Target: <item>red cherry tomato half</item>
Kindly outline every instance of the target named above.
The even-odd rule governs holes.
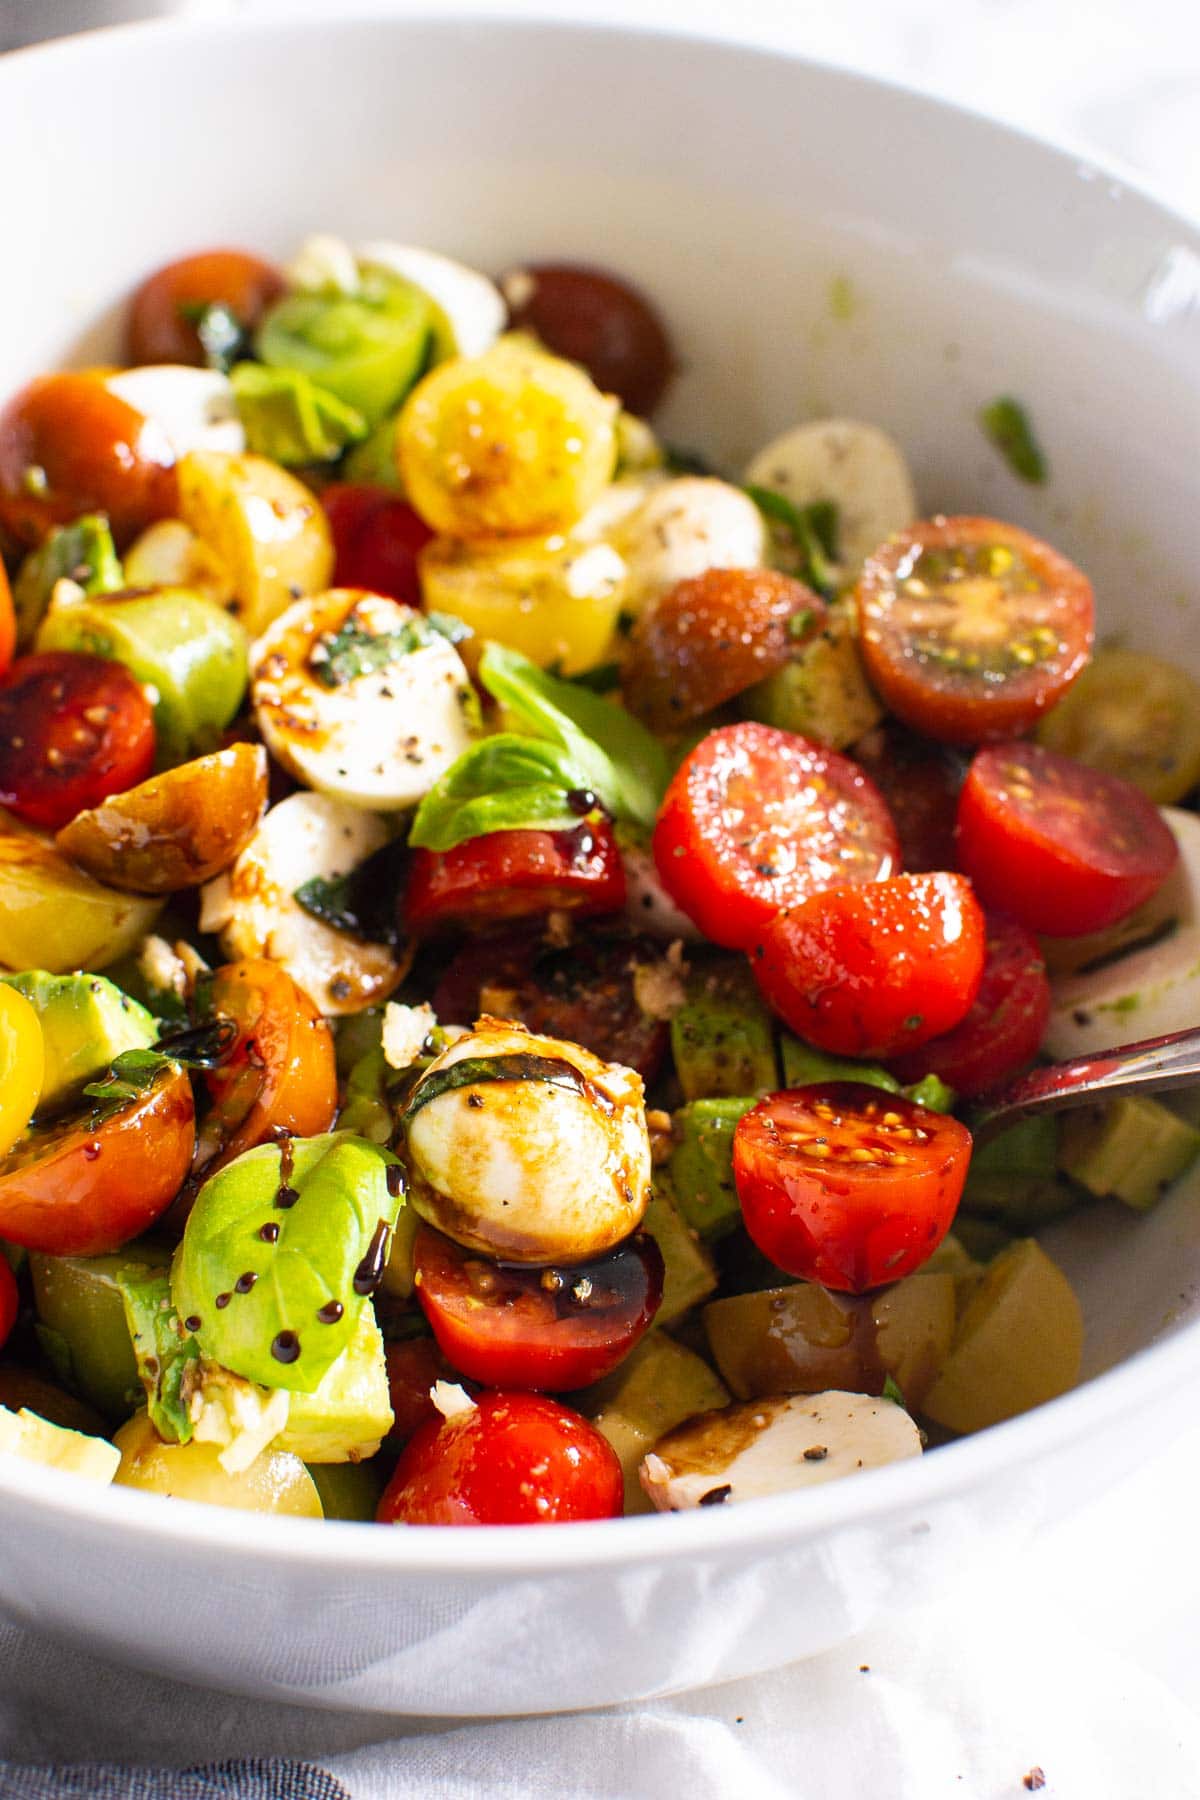
[[[15,614],[11,591],[4,565],[0,560],[0,677],[6,672],[11,664],[15,647],[16,633]]]
[[[975,1001],[959,1026],[890,1062],[891,1072],[907,1086],[934,1072],[962,1097],[978,1096],[1028,1065],[1038,1053],[1049,1015],[1052,994],[1037,939],[1017,923],[1000,915],[988,915],[984,972]]]
[[[901,876],[864,886],[840,888],[813,896],[781,914],[768,926],[751,965],[764,996],[797,1035],[833,1055],[875,1058],[891,1056],[949,1030],[964,1018],[978,991],[984,965],[985,919],[966,879],[944,872]]]
[[[647,416],[660,401],[674,368],[674,359],[663,323],[647,300],[626,283],[608,273],[588,266],[564,264],[533,264],[505,274],[500,281],[513,329],[534,333],[551,352],[583,366],[603,392],[617,394],[629,411]]]
[[[953,743],[973,744],[1018,735],[1059,699],[1086,664],[1092,645],[1094,608],[1091,584],[1080,570],[1045,543],[1018,528],[989,518],[938,517],[891,537],[865,564],[857,588],[861,648],[867,673],[892,712],[923,734]]]
[[[2,1347],[10,1336],[16,1321],[19,1309],[19,1293],[15,1276],[7,1258],[0,1256],[0,1347]]]
[[[854,758],[878,788],[890,811],[898,835],[903,869],[908,872],[931,872],[953,867],[956,861],[955,832],[958,798],[967,765],[959,753],[918,737],[896,721],[889,720],[854,745]]]
[[[423,1336],[385,1342],[385,1359],[393,1423],[387,1434],[387,1442],[396,1447],[408,1442],[418,1428],[429,1420],[440,1417],[431,1397],[431,1388],[438,1380],[457,1381],[458,1377],[433,1338]]]
[[[145,1091],[113,1113],[105,1114],[98,1103],[90,1101],[69,1116],[31,1127],[0,1162],[0,1236],[25,1248],[56,1256],[93,1256],[112,1253],[145,1231],[161,1216],[189,1173],[194,1134],[194,1109],[189,1077],[177,1065],[168,1064]]]
[[[488,1386],[566,1391],[587,1385],[613,1370],[647,1330],[662,1300],[663,1261],[655,1241],[638,1232],[605,1256],[566,1268],[531,1268],[500,1264],[471,1253],[427,1226],[420,1227],[414,1246],[416,1296],[444,1353],[454,1368]]]
[[[194,254],[159,268],[141,284],[131,299],[127,325],[128,358],[134,364],[172,363],[202,366],[207,357],[197,332],[197,316],[207,307],[217,304],[226,307],[246,336],[252,333],[268,306],[284,291],[283,277],[275,267],[255,255],[235,249],[218,249]]]
[[[667,791],[654,833],[653,850],[660,879],[674,903],[715,943],[735,949],[751,949],[776,913],[827,887],[885,879],[899,866],[899,844],[886,804],[867,776],[844,756],[800,736],[749,721],[710,732],[680,765]]]
[[[53,527],[92,511],[106,512],[119,547],[129,542],[143,527],[175,511],[176,487],[173,450],[162,427],[109,391],[100,372],[59,372],[35,379],[11,399],[0,415],[0,527],[21,544],[36,545]]]
[[[219,1064],[203,1075],[211,1103],[198,1135],[195,1166],[207,1176],[247,1150],[282,1133],[306,1138],[329,1130],[337,1111],[337,1077],[332,1032],[308,996],[281,967],[260,958],[220,967],[202,989],[202,1016],[231,1020],[237,1033]]]
[[[527,932],[467,943],[443,972],[433,997],[434,1012],[442,1021],[468,1023],[485,1013],[519,1022],[537,1033],[580,1044],[604,1060],[634,1068],[648,1083],[658,1071],[668,1046],[670,1028],[662,1018],[650,1016],[639,1007],[634,972],[640,966],[653,967],[663,962],[664,946],[653,940],[615,930],[586,934],[565,946],[554,946]]]
[[[376,1513],[381,1523],[454,1525],[537,1524],[616,1517],[623,1511],[623,1482],[620,1464],[609,1443],[585,1419],[554,1401],[534,1393],[483,1392],[471,1408],[448,1419],[438,1418],[421,1426],[402,1453]]]
[[[626,900],[625,872],[613,831],[606,818],[586,819],[576,828],[554,832],[530,828],[499,831],[467,840],[445,853],[419,849],[412,853],[404,910],[407,929],[417,934],[450,925],[488,926],[564,910],[593,914],[619,912]]]
[[[106,659],[69,652],[50,652],[17,659],[0,690],[0,803],[29,824],[56,831],[82,811],[143,782],[150,774],[154,758],[155,738],[152,708],[142,687],[122,664]]]
[[[971,1152],[971,1135],[959,1121],[863,1084],[846,1082],[801,1088],[769,1095],[744,1115],[734,1130],[733,1176],[748,1233],[764,1254],[783,1271],[839,1291],[862,1292],[909,1275],[930,1256],[950,1227],[963,1189]]]
[[[970,877],[984,906],[1007,912],[1031,930],[1050,936],[1074,936],[1102,930],[1134,910],[1158,890],[1178,862],[1178,846],[1156,807],[1138,789],[1118,777],[1086,767],[1033,743],[1014,743],[985,748],[974,757],[960,800],[957,826],[958,864]]]
[[[385,489],[368,484],[333,483],[322,492],[321,501],[328,518],[335,548],[334,586],[361,589],[388,596],[417,608],[422,602],[416,555],[434,535],[412,507]]]

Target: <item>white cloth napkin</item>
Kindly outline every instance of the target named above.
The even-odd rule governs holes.
[[[1058,1800],[1200,1800],[1200,1584],[1194,1560],[1196,1495],[1200,1488],[1200,1428],[1011,1563],[992,1568],[988,1542],[980,1541],[980,1576],[970,1589],[906,1618],[897,1618],[819,1657],[777,1672],[672,1699],[571,1716],[471,1723],[334,1714],[213,1695],[116,1669],[8,1627],[0,1635],[0,1797],[110,1793],[115,1796],[240,1795],[310,1800],[324,1770],[355,1800],[387,1800],[435,1794],[451,1800],[550,1794],[599,1800],[682,1793],[690,1800],[782,1800],[1016,1800],[1036,1790]],[[200,1786],[141,1785],[128,1767],[104,1790],[99,1770],[78,1771],[78,1786],[37,1788],[29,1765],[86,1763],[211,1766]]]

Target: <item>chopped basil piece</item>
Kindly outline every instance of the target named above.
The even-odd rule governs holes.
[[[194,326],[209,368],[228,375],[238,360],[246,355],[249,341],[247,333],[238,317],[224,301],[181,303],[178,308],[179,317]]]
[[[131,1049],[120,1054],[102,1079],[87,1084],[83,1089],[84,1096],[99,1102],[96,1112],[105,1114],[119,1111],[153,1087],[162,1072],[172,1066],[172,1060],[151,1049]]]
[[[1021,480],[1032,485],[1043,485],[1047,479],[1048,471],[1044,456],[1037,442],[1028,416],[1023,407],[1012,397],[1000,396],[981,409],[979,420],[985,435],[1004,458],[1012,472]]]
[[[402,840],[390,841],[347,874],[335,878],[313,877],[295,890],[293,897],[304,910],[328,925],[367,940],[395,947],[400,941],[396,901],[402,887],[408,848]]]
[[[352,612],[337,632],[320,639],[310,655],[309,666],[314,676],[329,688],[345,685],[364,675],[387,667],[404,656],[428,645],[437,637],[447,634],[417,615],[395,631],[375,634],[363,628]]]
[[[538,1081],[591,1096],[597,1092],[577,1068],[565,1059],[523,1053],[514,1053],[490,1057],[465,1058],[421,1079],[405,1107],[402,1121],[406,1126],[425,1105],[447,1093],[463,1087],[499,1082]]]
[[[193,1429],[188,1390],[195,1379],[201,1352],[194,1336],[187,1332],[171,1301],[169,1276],[166,1269],[147,1270],[132,1267],[119,1270],[116,1276],[131,1337],[138,1374],[146,1394],[150,1421],[163,1441],[185,1444],[192,1439]]]
[[[823,501],[801,508],[774,491],[751,484],[743,489],[770,524],[781,527],[791,539],[799,560],[796,572],[799,578],[824,598],[832,598],[838,585],[832,564],[835,554],[837,510],[832,503]]]
[[[895,1403],[903,1409],[907,1410],[905,1398],[902,1391],[890,1373],[885,1378],[881,1397]]]

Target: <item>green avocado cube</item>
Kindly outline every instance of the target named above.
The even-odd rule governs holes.
[[[105,1072],[123,1051],[151,1048],[158,1036],[158,1024],[153,1015],[105,977],[91,974],[53,975],[39,969],[0,976],[0,980],[16,989],[37,1010],[42,1028],[45,1066],[38,1113],[51,1109]]]
[[[687,998],[671,1022],[671,1045],[678,1077],[686,1100],[767,1093],[779,1086],[773,1021],[757,989],[748,965],[740,959],[697,959],[687,983]]]
[[[676,1205],[685,1222],[704,1239],[720,1238],[740,1222],[740,1208],[734,1183],[732,1164],[733,1135],[739,1119],[757,1102],[754,1096],[692,1100],[674,1115],[673,1130],[676,1142],[668,1167]]]
[[[1200,1132],[1161,1103],[1147,1095],[1122,1096],[1102,1107],[1081,1109],[1063,1117],[1059,1148],[1059,1166],[1074,1181],[1096,1196],[1112,1196],[1137,1211],[1147,1211],[1200,1154]]]

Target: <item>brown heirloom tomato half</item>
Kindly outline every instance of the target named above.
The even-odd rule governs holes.
[[[234,249],[216,249],[194,254],[166,265],[147,278],[132,296],[127,323],[128,359],[135,364],[205,364],[206,353],[197,330],[198,319],[205,309],[217,305],[225,307],[245,336],[253,332],[267,307],[284,291],[284,281],[278,269],[253,254]]]
[[[928,736],[952,743],[972,744],[1019,735],[1060,698],[1087,663],[1093,636],[1093,597],[1091,584],[1078,568],[1044,542],[1013,526],[986,517],[935,517],[891,538],[865,563],[857,588],[861,648],[868,675],[890,709],[903,721]]]
[[[615,393],[632,413],[648,416],[659,402],[674,370],[674,356],[662,321],[646,299],[625,282],[611,274],[589,266],[565,264],[531,264],[504,274],[500,282],[513,328],[534,333],[549,351],[584,366],[602,392]]]

